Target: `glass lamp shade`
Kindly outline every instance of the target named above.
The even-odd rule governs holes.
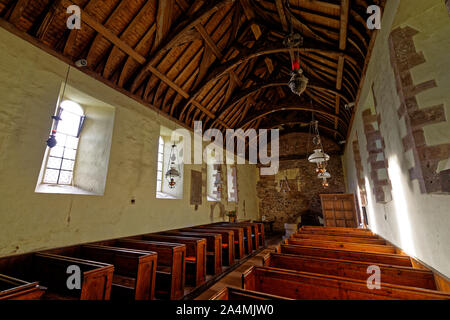
[[[321,149],[315,149],[313,154],[312,154],[308,157],[308,161],[314,163],[320,163],[328,161],[330,158],[330,156],[322,151]]]
[[[180,174],[176,168],[172,167],[166,172],[166,178],[176,178],[180,177]]]
[[[179,178],[180,176],[180,174],[178,170],[173,167],[172,167],[167,171],[165,176],[168,181],[169,188],[173,189],[175,187],[176,183],[175,179]]]
[[[329,179],[331,178],[331,174],[328,172],[322,172],[324,173],[319,173],[317,177],[320,179]]]

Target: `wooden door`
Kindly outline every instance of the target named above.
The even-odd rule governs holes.
[[[355,228],[357,227],[356,216],[355,202],[353,194],[321,194],[321,200],[324,223],[325,226],[336,227],[348,227]]]

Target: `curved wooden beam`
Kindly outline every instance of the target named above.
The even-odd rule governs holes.
[[[233,107],[242,100],[247,98],[253,94],[257,92],[266,88],[271,87],[286,86],[289,80],[287,79],[285,80],[280,80],[272,82],[267,83],[263,83],[257,84],[240,92],[236,96],[228,105],[224,107],[224,110],[216,118],[222,120]],[[308,87],[319,91],[323,91],[334,94],[342,99],[347,103],[350,103],[347,97],[335,90],[318,85],[311,84],[313,85],[308,85]]]
[[[315,108],[307,106],[296,106],[288,105],[281,103],[277,104],[279,105],[273,107],[273,109],[263,111],[256,114],[251,117],[252,118],[245,119],[237,126],[241,128],[246,126],[252,122],[262,118],[270,114],[279,112],[288,111],[305,111],[314,112],[326,115],[333,118],[333,119],[337,119],[345,124],[344,120],[343,120],[337,115],[333,113]]]
[[[274,46],[264,46],[265,41],[262,40],[253,47],[240,53],[238,56],[219,66],[213,66],[215,70],[205,79],[200,87],[191,96],[189,100],[188,100],[180,114],[183,115],[186,111],[187,108],[210,82],[218,80],[230,72],[239,65],[250,60],[261,56],[288,52],[292,49],[284,47],[281,43]],[[324,56],[331,57],[338,60],[339,56],[343,56],[351,63],[357,65],[357,61],[352,57],[344,52],[339,50],[330,50],[322,44],[312,41],[305,41],[305,45],[298,51],[303,52],[319,53]]]
[[[279,121],[281,122],[276,122],[269,128],[266,129],[274,129],[280,126],[281,125],[307,125],[311,124],[309,122],[295,121],[285,122],[287,121]],[[330,132],[339,136],[342,138],[344,138],[344,137],[340,132],[336,130],[323,125],[319,125],[319,128]]]
[[[182,22],[177,25],[181,26],[174,32],[169,37],[165,42],[147,61],[132,83],[130,92],[134,93],[140,85],[152,68],[153,64],[157,61],[163,57],[167,50],[171,50],[178,41],[178,39],[182,37],[193,28],[197,25],[201,23],[204,19],[208,17],[229,3],[234,3],[236,0],[222,0],[217,2],[213,2],[209,5],[201,10],[192,17],[189,17]]]

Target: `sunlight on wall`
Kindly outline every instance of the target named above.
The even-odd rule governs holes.
[[[359,223],[362,224],[363,224],[364,219],[362,211],[362,206],[361,204],[363,203],[361,197],[361,192],[359,187],[357,184],[356,189],[356,193],[358,209],[359,209],[357,214],[359,215]]]
[[[409,216],[409,210],[403,183],[402,182],[402,173],[397,156],[395,155],[389,158],[389,176],[391,179],[393,200],[396,211],[396,216],[398,229],[400,237],[400,246],[407,254],[415,256],[414,238],[412,235],[412,231],[411,224]]]
[[[373,206],[372,197],[372,191],[369,180],[366,176],[365,178],[365,182],[367,193],[367,199],[368,209],[367,207],[368,221],[369,227],[374,233],[378,233],[377,230],[377,226],[375,216],[375,210]]]

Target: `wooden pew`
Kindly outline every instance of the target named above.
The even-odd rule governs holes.
[[[106,244],[118,247],[137,249],[140,250],[157,252],[157,264],[155,290],[155,296],[158,298],[167,298],[173,300],[177,300],[184,297],[185,279],[185,267],[186,245],[182,244],[147,241],[128,239],[119,239]]]
[[[33,273],[29,275],[49,289],[43,297],[44,299],[55,300],[77,299],[82,300],[109,300],[110,298],[114,267],[113,265],[70,257],[63,256],[45,253],[37,253],[33,255],[32,269]],[[81,289],[76,289],[70,290],[67,286],[67,281],[69,276],[67,272],[68,267],[73,265],[78,266],[81,271]]]
[[[69,247],[46,251],[46,253],[51,253],[110,264],[114,265],[114,273],[111,294],[111,299],[140,300],[154,300],[157,257],[157,253],[155,252],[106,246],[94,245],[83,245],[81,246]]]
[[[234,233],[235,253],[235,258],[238,259],[242,259],[245,255],[244,234],[244,230],[243,228],[235,227],[228,227],[215,224],[214,225],[210,225],[198,226],[195,228],[200,228],[212,230],[220,230],[231,231]]]
[[[40,286],[38,282],[29,282],[25,281],[15,278],[0,274],[0,301],[5,300],[40,300],[46,289]]]
[[[362,243],[380,245],[385,245],[387,244],[385,240],[381,239],[371,239],[355,237],[338,236],[330,235],[323,235],[309,234],[301,233],[302,232],[298,233],[292,234],[292,238],[297,239],[315,240],[326,241],[350,242],[357,243]]]
[[[253,266],[242,275],[243,289],[281,296],[299,300],[399,300],[446,300],[450,299],[450,294],[438,291],[382,283],[380,289],[369,289],[365,281],[344,278],[334,276],[324,275],[266,267],[257,267]]]
[[[336,231],[329,231],[317,229],[318,230],[313,230],[309,229],[305,230],[302,228],[300,229],[299,229],[297,233],[301,234],[310,235],[315,235],[320,236],[318,235],[333,236],[341,236],[351,238],[373,239],[378,240],[376,239],[381,239],[379,236],[371,234],[364,234],[344,233]]]
[[[315,257],[284,254],[270,253],[263,257],[263,266],[284,269],[337,276],[347,278],[361,280],[367,280],[368,276],[367,270],[373,263]],[[436,290],[433,273],[431,271],[415,269],[410,267],[405,267],[382,264],[375,264],[380,268],[381,274],[381,279],[382,283],[416,287],[427,289]]]
[[[221,290],[207,300],[248,300],[252,301],[257,300],[293,300],[288,298],[267,294],[259,292],[230,287],[226,287]]]
[[[222,272],[222,235],[215,233],[206,233],[190,232],[178,230],[174,230],[170,231],[166,231],[158,233],[164,235],[177,235],[185,237],[189,237],[202,238],[206,239],[207,247],[207,266],[206,268],[207,274],[215,275]]]
[[[206,239],[202,238],[188,237],[184,237],[172,235],[149,234],[137,237],[143,240],[177,243],[186,244],[186,283],[192,286],[198,286],[206,282],[206,246],[207,248]]]
[[[367,229],[352,228],[338,227],[332,227],[312,226],[302,226],[299,230],[304,230],[319,231],[334,232],[344,234],[350,234],[369,235],[375,235],[374,233]]]
[[[232,227],[243,228],[244,232],[244,244],[245,252],[247,255],[252,253],[253,249],[253,245],[252,236],[253,232],[252,231],[252,227],[249,225],[242,224],[240,225],[237,223],[217,222],[219,223],[210,224],[213,225],[222,226],[226,228],[230,226]]]
[[[281,244],[277,250],[278,253],[293,254],[300,255],[321,257],[335,259],[358,261],[373,263],[377,264],[378,263],[399,266],[412,267],[410,258],[407,256],[396,254],[385,254],[379,253],[361,252],[348,250],[313,247]]]
[[[202,233],[207,233],[220,234],[222,237],[222,261],[223,265],[230,266],[235,263],[235,259],[234,232],[230,230],[218,229],[214,229],[198,228],[195,227],[191,228],[178,229],[181,231],[184,231]]]
[[[259,246],[261,247],[265,247],[265,232],[264,223],[255,222],[253,222],[257,224],[259,233],[260,235],[260,241]]]
[[[262,239],[263,235],[261,232],[261,228],[259,223],[247,222],[237,222],[237,224],[246,225],[248,225],[252,227],[252,237],[253,243],[252,241],[253,250],[257,250],[261,245],[262,247]]]
[[[337,249],[343,249],[356,251],[367,252],[387,253],[392,254],[396,253],[396,248],[392,246],[386,245],[372,245],[360,243],[343,242],[331,241],[326,241],[303,239],[296,239],[290,238],[285,240],[286,245],[287,244],[304,246],[319,247]]]

